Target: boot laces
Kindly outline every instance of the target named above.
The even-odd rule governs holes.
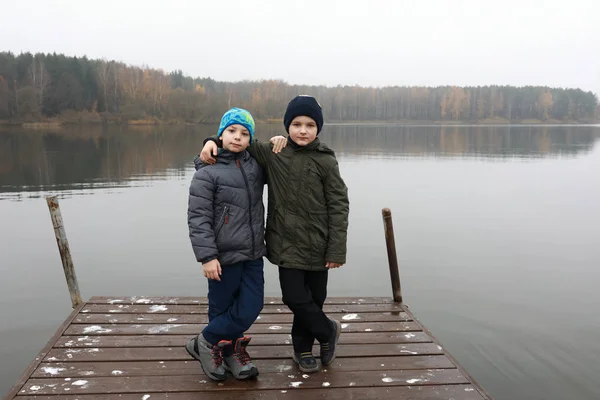
[[[242,344],[239,349],[239,350],[235,351],[235,355],[236,359],[241,363],[239,364],[245,365],[251,362],[251,358],[249,354],[246,349],[246,344]]]
[[[213,362],[217,368],[222,365],[223,361],[223,347],[221,347],[217,345],[215,345],[211,350],[211,354]]]

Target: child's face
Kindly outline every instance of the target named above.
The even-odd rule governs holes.
[[[249,146],[250,140],[250,135],[248,130],[243,126],[238,124],[234,124],[227,127],[223,132],[220,138],[222,140],[222,144],[223,148],[229,151],[236,153],[244,151]]]
[[[313,142],[317,135],[317,130],[318,130],[316,122],[311,118],[307,116],[299,116],[293,119],[289,127],[289,134],[292,140],[297,144],[301,146],[305,146]]]

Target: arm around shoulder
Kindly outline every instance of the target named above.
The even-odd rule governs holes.
[[[254,157],[261,167],[266,168],[270,160],[273,155],[271,148],[271,144],[267,142],[262,142],[255,139],[251,143],[247,149],[248,152]]]

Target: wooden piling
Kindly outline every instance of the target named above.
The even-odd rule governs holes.
[[[83,303],[80,292],[70,251],[65,231],[57,197],[55,196],[46,197],[46,199],[49,209],[57,243],[71,299],[72,305],[74,309]]]
[[[391,210],[388,208],[383,208],[382,212],[387,250],[389,267],[394,301],[398,303],[402,303],[401,285],[400,283],[399,270],[397,258],[395,242],[392,219]]]

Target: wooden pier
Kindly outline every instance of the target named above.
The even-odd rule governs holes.
[[[317,373],[303,375],[292,360],[291,327],[292,313],[278,298],[266,298],[261,314],[247,333],[253,337],[248,350],[261,374],[253,381],[238,381],[231,377],[224,382],[212,382],[202,371],[198,362],[190,357],[183,346],[188,339],[201,332],[208,320],[207,298],[190,297],[93,297],[84,304],[81,298],[57,197],[48,197],[47,201],[70,295],[74,310],[26,370],[3,400],[97,400],[114,399],[127,400],[184,399],[221,400],[233,399],[350,400],[354,399],[415,400],[431,399],[478,400],[491,398],[445,350],[432,334],[421,325],[402,301],[402,296],[391,213],[387,208],[382,210],[393,297],[329,298],[323,308],[329,317],[343,323],[336,361]],[[318,354],[318,346],[312,352]]]
[[[200,332],[208,320],[206,298],[94,297],[76,308],[27,369],[19,381],[6,396],[4,400],[97,399],[146,400],[163,399],[329,399],[333,400],[364,399],[443,399],[470,400],[490,398],[415,318],[406,306],[385,298],[330,298],[324,308],[330,317],[342,321],[343,327],[336,361],[319,373],[302,374],[291,359],[292,348],[290,335],[292,314],[279,298],[266,298],[263,311],[248,333],[252,338],[249,351],[261,373],[255,381],[237,381],[232,377],[221,383],[213,382],[204,375],[199,364],[188,355],[183,346],[188,339]]]

